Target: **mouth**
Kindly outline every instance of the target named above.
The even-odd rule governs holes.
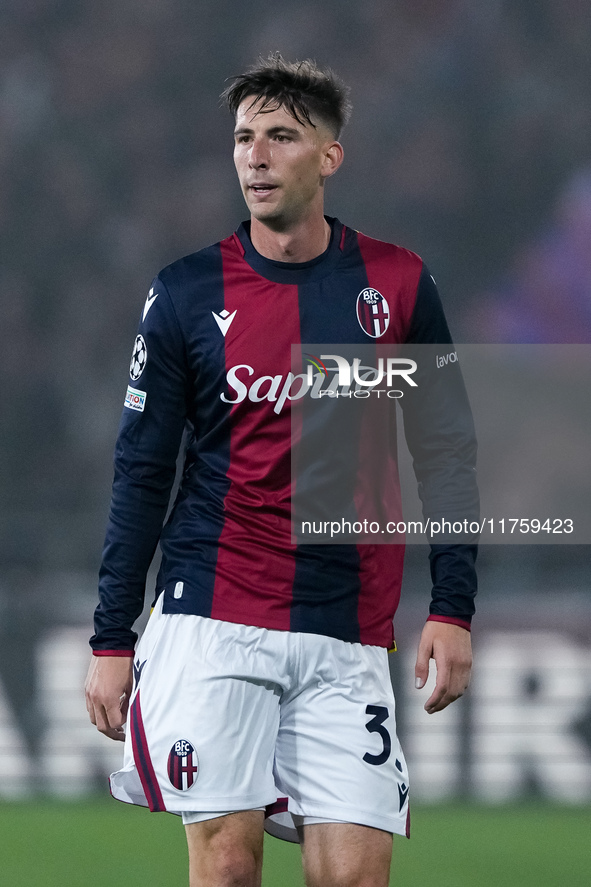
[[[266,183],[256,183],[248,186],[250,191],[255,194],[263,196],[271,193],[276,190],[277,186]]]

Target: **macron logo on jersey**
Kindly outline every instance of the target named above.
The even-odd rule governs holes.
[[[147,315],[152,305],[158,296],[158,293],[154,294],[153,286],[149,291],[144,307],[142,318],[142,322],[145,321]]]
[[[218,315],[212,311],[212,314],[218,326],[224,337],[225,337],[234,318],[238,310],[235,310],[232,314],[224,308]]]

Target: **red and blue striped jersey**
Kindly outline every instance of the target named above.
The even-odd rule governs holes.
[[[163,612],[192,614],[272,629],[319,633],[351,642],[392,646],[393,617],[399,601],[403,563],[403,545],[296,544],[291,537],[291,346],[300,343],[451,343],[451,339],[434,282],[418,256],[400,247],[377,241],[330,219],[332,234],[327,251],[307,263],[283,263],[262,257],[252,246],[247,222],[231,237],[171,264],[155,278],[140,319],[116,450],[112,503],[102,563],[92,648],[98,653],[132,650],[136,639],[132,626],[143,607],[146,575],[159,540],[163,555],[155,593],[164,595]],[[475,589],[475,546],[431,546],[432,616],[470,627]],[[447,420],[461,444],[458,471],[474,473],[475,441],[468,403]],[[188,438],[182,480],[176,500],[163,528],[184,428]],[[422,457],[418,433],[413,447],[412,421],[406,431],[419,477]],[[366,290],[378,294],[360,303],[358,296]]]

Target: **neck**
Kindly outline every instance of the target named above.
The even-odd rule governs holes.
[[[315,258],[326,250],[330,241],[331,230],[323,215],[321,215],[312,220],[308,219],[287,231],[278,231],[274,230],[255,218],[251,217],[251,241],[257,252],[267,258],[277,261],[296,263],[306,262]]]

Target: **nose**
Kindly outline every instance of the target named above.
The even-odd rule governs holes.
[[[269,151],[265,140],[253,139],[250,150],[249,157],[249,166],[254,169],[267,169],[269,166]]]

